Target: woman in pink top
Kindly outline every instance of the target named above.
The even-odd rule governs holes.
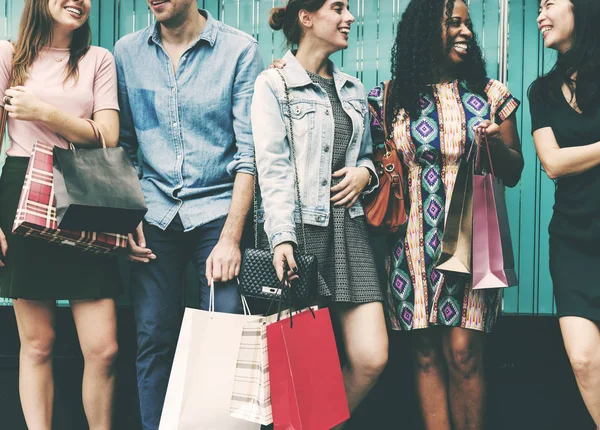
[[[0,41],[0,106],[8,112],[8,156],[0,178],[0,297],[12,297],[21,341],[20,360],[20,397],[28,429],[51,429],[53,396],[52,355],[54,338],[55,300],[69,299],[85,363],[83,382],[83,402],[90,429],[109,429],[111,425],[115,358],[117,353],[115,297],[122,291],[115,259],[82,252],[76,249],[12,235],[11,230],[32,147],[37,139],[64,148],[71,142],[82,147],[97,147],[98,143],[88,119],[94,119],[104,136],[107,146],[116,146],[119,132],[116,73],[112,55],[105,49],[90,46],[90,29],[88,21],[91,0],[26,0],[16,44]]]

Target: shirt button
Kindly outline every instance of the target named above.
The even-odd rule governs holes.
[[[315,218],[316,221],[318,222],[322,222],[323,220],[323,216],[319,215],[318,214]]]
[[[296,108],[296,112],[295,110],[296,114],[300,114],[300,112],[301,112],[299,108]]]
[[[324,179],[321,183],[322,186],[326,186],[327,184],[327,180]]]
[[[324,152],[329,152],[329,146],[325,146],[324,148]]]
[[[173,125],[173,127],[177,127],[178,123],[176,122],[174,122]]]
[[[172,93],[175,93],[176,92],[176,88],[174,86],[172,89]]]
[[[326,115],[329,115],[329,109],[326,109],[325,112]]]

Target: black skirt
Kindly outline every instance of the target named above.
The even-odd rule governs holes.
[[[600,268],[600,249],[591,244],[587,244],[550,234],[550,271],[553,283],[557,307],[558,317],[571,316],[582,317],[596,322],[600,322],[600,285],[596,270]]]
[[[122,285],[118,270],[116,259],[112,256],[98,255],[86,252],[67,246],[61,246],[38,239],[13,235],[12,228],[29,160],[27,157],[7,157],[0,179],[0,227],[6,236],[8,244],[8,254],[3,259],[5,267],[0,268],[0,297],[39,300],[75,300],[109,298],[113,298],[122,293]]]

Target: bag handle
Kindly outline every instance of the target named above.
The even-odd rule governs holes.
[[[0,120],[0,152],[1,152],[3,145],[4,141],[4,137],[7,123],[8,115],[8,111],[2,107],[2,114]]]
[[[90,119],[85,119],[91,126],[93,130],[96,141],[97,142],[101,143],[102,148],[106,150],[106,145],[104,137],[98,126],[94,120]]]
[[[478,172],[481,165],[481,156],[480,152],[482,144],[486,146],[487,158],[491,173],[494,177],[496,176],[494,170],[489,144],[487,133],[486,131],[477,131],[476,142],[477,147],[476,152],[476,160],[475,167]]]

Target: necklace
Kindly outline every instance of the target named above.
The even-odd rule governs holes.
[[[62,62],[65,59],[70,55],[70,52],[65,55],[61,58],[56,58],[49,50],[48,52],[53,59],[58,63]]]

